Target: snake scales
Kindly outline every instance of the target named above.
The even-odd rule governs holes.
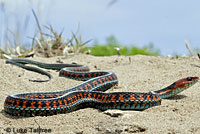
[[[65,77],[77,80],[86,81],[69,89],[55,92],[28,93],[8,95],[4,103],[4,108],[5,112],[11,115],[16,116],[23,116],[27,117],[34,116],[48,116],[57,114],[70,112],[79,109],[89,107],[96,108],[102,110],[112,109],[135,110],[143,110],[151,107],[156,106],[161,104],[161,99],[171,97],[190,87],[196,83],[200,79],[197,77],[189,77],[181,79],[177,81],[165,88],[155,91],[151,91],[147,93],[137,92],[118,92],[108,93],[102,92],[118,84],[118,80],[116,75],[112,72],[88,72],[89,70],[88,66],[73,64],[47,64],[30,60],[24,59],[11,59],[6,61],[6,63],[15,65],[31,71],[37,72],[48,76],[50,80],[52,77],[50,74],[38,68],[24,65],[27,64],[32,64],[42,68],[60,70],[59,75]]]

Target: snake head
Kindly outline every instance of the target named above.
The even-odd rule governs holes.
[[[199,78],[200,77],[187,77],[182,79],[181,79],[175,82],[169,86],[165,88],[155,91],[154,92],[154,93],[158,93],[159,94],[161,99],[169,98],[176,95],[181,92],[190,87],[196,83],[198,82]]]
[[[174,89],[179,88],[185,88],[185,89],[192,86],[193,85],[197,82],[198,82],[199,78],[200,77],[187,77],[182,79],[181,79],[177,81],[173,84],[171,84],[175,87],[173,87]]]

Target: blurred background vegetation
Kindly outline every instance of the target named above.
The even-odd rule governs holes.
[[[135,45],[125,46],[125,44],[119,43],[117,39],[112,35],[106,38],[106,44],[100,44],[97,40],[93,42],[90,46],[87,46],[91,40],[86,40],[88,41],[83,42],[79,30],[73,34],[73,32],[67,37],[63,37],[63,31],[58,33],[53,26],[49,25],[41,26],[40,23],[44,23],[41,17],[42,11],[43,13],[44,8],[40,1],[34,2],[31,0],[26,1],[30,6],[32,8],[36,9],[36,11],[32,10],[32,14],[28,14],[20,18],[18,18],[16,14],[14,14],[14,10],[18,10],[17,6],[11,10],[13,5],[9,5],[12,7],[8,7],[6,0],[1,0],[0,6],[1,10],[1,20],[3,20],[0,33],[0,55],[3,59],[5,54],[14,57],[27,57],[35,55],[39,56],[48,57],[64,55],[71,55],[79,53],[85,53],[90,54],[96,56],[106,56],[117,55],[117,49],[120,49],[120,55],[134,55],[138,54],[160,56],[160,51],[154,48],[153,44],[150,44],[144,47],[140,48]],[[29,27],[30,21],[35,21],[35,28],[34,33],[31,37],[27,35]],[[117,0],[111,0],[108,4],[108,6],[112,6]],[[24,38],[28,38],[33,41],[31,44],[26,42]],[[11,18],[8,18],[10,12],[15,16],[13,21]]]
[[[123,55],[127,56],[132,55],[143,54],[141,55],[157,56],[161,55],[160,50],[154,47],[153,42],[147,45],[142,47],[138,47],[137,44],[124,44],[118,41],[115,36],[111,35],[105,39],[105,43],[99,43],[99,40],[92,39],[93,43],[91,43],[91,38],[83,42],[81,34],[79,31],[80,27],[78,27],[76,32],[72,32],[66,37],[63,36],[63,31],[59,32],[51,25],[40,25],[44,23],[45,18],[41,17],[44,9],[44,5],[42,5],[40,1],[34,2],[36,1],[29,0],[25,1],[30,5],[30,10],[32,7],[32,14],[29,13],[22,17],[16,17],[15,10],[18,10],[18,8],[13,8],[11,12],[12,5],[8,6],[6,2],[8,0],[0,0],[0,20],[2,21],[2,25],[0,27],[0,58],[5,58],[5,54],[12,57],[27,57],[36,55],[37,56],[49,57],[56,56],[67,55],[71,55],[79,53],[83,53],[90,54],[96,56],[102,56]],[[35,28],[32,32],[30,37],[29,28],[30,21],[35,21]],[[108,3],[109,6],[111,6],[118,1],[117,0],[111,0]],[[14,20],[8,17],[10,12]],[[27,38],[33,41],[30,42],[26,42]],[[178,57],[178,54],[175,53],[172,55]],[[90,43],[90,45],[87,44]]]
[[[86,50],[90,50],[92,55],[97,56],[108,56],[117,55],[117,49],[119,49],[120,53],[120,55],[125,55],[125,56],[141,54],[143,55],[156,56],[160,55],[160,51],[158,49],[154,48],[153,44],[150,44],[141,48],[137,47],[136,45],[132,45],[126,46],[118,42],[116,38],[112,35],[106,38],[106,44],[100,44],[97,40],[92,46],[92,47],[85,48],[83,52]]]

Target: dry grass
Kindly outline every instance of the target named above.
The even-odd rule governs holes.
[[[84,48],[85,48],[87,43],[91,41],[90,40],[83,42],[81,36],[81,35],[79,31],[79,27],[76,33],[72,32],[72,34],[70,38],[65,39],[62,34],[64,32],[63,31],[59,33],[55,30],[54,30],[53,26],[49,25],[50,26],[44,26],[45,29],[47,29],[48,33],[43,32],[43,30],[41,26],[37,17],[37,16],[33,9],[32,12],[35,18],[39,32],[40,36],[38,37],[36,37],[36,36],[32,38],[32,44],[31,48],[28,49],[21,45],[15,41],[15,46],[13,47],[8,47],[6,51],[5,51],[2,49],[0,49],[0,56],[1,58],[16,57],[28,57],[36,55],[37,56],[48,57],[59,56],[66,55],[64,56],[73,55],[78,53]]]
[[[189,43],[186,39],[185,44],[187,49],[190,54],[190,56],[192,56],[197,55],[200,59],[199,52],[200,54],[200,50],[196,49],[191,50],[190,47]]]

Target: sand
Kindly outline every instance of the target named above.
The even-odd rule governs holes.
[[[58,76],[58,72],[52,70],[48,70],[54,77],[51,81],[43,83],[30,82],[29,79],[48,79],[47,77],[9,64],[5,64],[5,60],[0,60],[0,111],[0,132],[5,133],[11,131],[11,133],[16,132],[38,133],[38,128],[41,128],[44,132],[40,133],[50,133],[87,134],[102,134],[123,133],[167,134],[177,134],[175,133],[188,134],[193,133],[200,134],[200,92],[199,83],[184,91],[178,95],[170,99],[163,99],[161,105],[142,111],[134,111],[110,110],[103,112],[96,109],[87,108],[65,114],[61,114],[47,117],[42,117],[18,118],[10,116],[3,111],[4,101],[7,96],[12,94],[28,92],[55,91],[66,89],[76,85],[81,82],[64,78]],[[197,57],[175,58],[158,57],[137,55],[138,56],[122,56],[100,57],[79,54],[74,56],[66,57],[60,57],[46,58],[36,57],[31,59],[38,61],[49,63],[55,63],[60,60],[64,63],[75,63],[87,65],[90,67],[91,71],[112,71],[116,73],[118,77],[119,83],[118,87],[109,90],[106,92],[115,92],[119,91],[130,92],[147,92],[165,87],[171,84],[175,81],[184,77],[191,76],[199,76],[200,68],[193,66],[194,65],[200,65],[200,61]]]

